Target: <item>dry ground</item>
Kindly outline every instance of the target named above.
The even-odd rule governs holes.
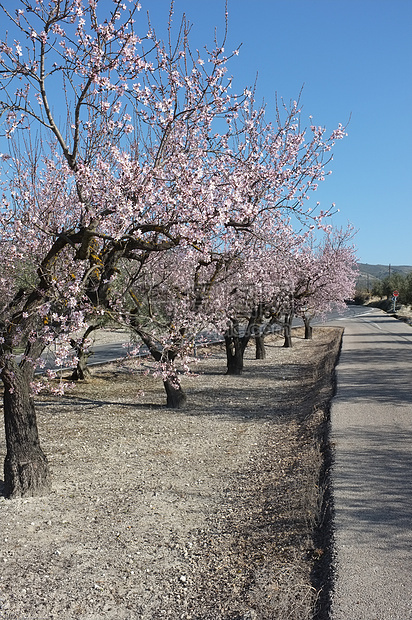
[[[0,499],[0,619],[8,620],[143,620],[169,619],[216,620],[312,619],[328,552],[318,527],[322,514],[324,453],[323,445],[333,387],[333,370],[340,345],[341,329],[315,328],[313,341],[305,341],[300,330],[295,331],[294,348],[284,350],[281,338],[268,340],[268,358],[264,361],[253,360],[253,349],[248,350],[244,376],[226,377],[224,352],[216,345],[198,366],[200,376],[182,378],[190,399],[184,411],[166,410],[160,381],[143,375],[134,362],[118,363],[94,369],[93,380],[80,384],[63,398],[44,397],[37,402],[38,420],[43,448],[49,458],[53,477],[53,492],[46,497],[15,500]],[[4,435],[0,433],[0,458],[4,458]]]
[[[394,314],[395,318],[397,318],[409,324],[412,324],[412,306],[402,305],[398,311]]]

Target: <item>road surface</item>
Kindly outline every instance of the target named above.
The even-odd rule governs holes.
[[[412,616],[412,327],[397,320],[376,309],[365,310],[354,307],[347,311],[353,315],[334,322],[345,327],[342,350],[337,370],[337,392],[332,404],[331,417],[331,439],[335,457],[332,476],[335,510],[335,586],[332,598],[331,620],[410,620]]]

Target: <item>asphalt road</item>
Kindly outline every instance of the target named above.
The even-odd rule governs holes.
[[[394,319],[377,309],[367,310],[354,307],[348,309],[349,315],[335,322],[345,328],[342,350],[337,370],[337,392],[332,404],[331,417],[331,438],[335,456],[332,477],[335,508],[335,586],[332,601],[331,620],[412,620],[412,327]]]

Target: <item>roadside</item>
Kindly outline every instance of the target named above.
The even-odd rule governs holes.
[[[379,298],[373,298],[365,305],[372,308],[378,308],[384,311],[389,315],[410,325],[412,325],[412,306],[404,304],[395,304],[395,310],[393,306],[393,301],[386,299],[382,300]]]
[[[47,497],[12,501],[0,500],[0,525],[2,533],[0,591],[0,618],[7,620],[154,620],[164,618],[202,620],[241,620],[284,618],[303,620],[312,618],[327,567],[329,549],[319,533],[325,489],[322,483],[324,462],[323,445],[333,387],[333,369],[339,349],[342,330],[337,328],[315,327],[313,341],[304,341],[301,329],[295,331],[294,347],[285,350],[279,337],[268,340],[268,358],[264,361],[254,361],[252,348],[247,353],[246,371],[242,377],[224,376],[224,351],[216,345],[200,363],[201,376],[183,378],[190,402],[184,412],[164,409],[164,394],[158,380],[145,376],[148,360],[122,361],[93,369],[93,378],[62,398],[44,397],[38,401],[38,421],[44,450],[50,459],[53,473],[53,492]],[[0,457],[4,458],[4,436],[0,435]]]
[[[334,460],[331,479],[334,499],[334,546],[335,550],[332,616],[333,620],[373,620],[401,620],[412,619],[412,533],[411,529],[412,499],[412,394],[411,389],[412,329],[381,310],[372,310],[363,316],[345,319],[340,323],[345,329],[339,363],[336,369],[337,389],[331,412],[331,441],[334,447]]]
[[[412,325],[412,306],[400,306],[400,308],[395,311],[392,315],[395,318],[402,321],[408,323],[406,324]]]

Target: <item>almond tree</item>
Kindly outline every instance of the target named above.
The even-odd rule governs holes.
[[[253,252],[247,251],[243,252],[238,269],[224,285],[223,293],[227,297],[226,304],[227,328],[225,332],[225,340],[227,360],[227,374],[240,375],[243,370],[243,359],[246,348],[251,338],[255,339],[257,359],[264,357],[263,338],[278,319],[279,309],[287,290],[286,286],[289,276],[289,260],[291,248],[300,243],[302,238],[293,229],[284,218],[278,220],[276,227],[271,232],[266,225],[265,234],[255,238]]]
[[[81,278],[76,264],[69,269],[68,245],[78,243],[79,239],[75,232],[67,230],[67,239],[47,237],[43,234],[44,226],[54,226],[55,203],[47,203],[47,185],[43,194],[42,212],[29,208],[34,206],[29,195],[19,201],[8,203],[4,198],[0,216],[1,257],[3,270],[0,281],[2,303],[0,309],[0,360],[1,376],[4,387],[4,410],[7,452],[4,466],[6,495],[12,497],[20,495],[40,493],[48,489],[50,485],[47,462],[40,446],[31,391],[36,363],[44,348],[59,336],[67,337],[70,331],[83,327],[84,311],[79,313],[78,304],[81,287]],[[19,178],[21,184],[24,180],[23,169]],[[64,198],[59,199],[59,204],[64,203]]]
[[[311,320],[316,316],[324,316],[332,310],[341,311],[346,307],[345,300],[353,297],[357,274],[355,249],[352,243],[353,229],[350,225],[345,229],[335,229],[330,226],[324,226],[321,235],[312,233],[313,227],[290,249],[289,255],[285,259],[285,265],[282,279],[276,294],[268,297],[263,305],[266,315],[266,323],[261,331],[260,346],[264,349],[263,337],[270,332],[272,324],[277,322],[282,325],[284,334],[284,348],[292,347],[292,322],[295,317],[303,318],[305,326],[305,338],[309,340],[312,336]]]
[[[205,332],[210,331],[212,326],[223,325],[225,321],[225,313],[215,294],[217,283],[225,279],[231,258],[220,253],[203,253],[191,246],[180,246],[171,251],[160,254],[136,273],[131,271],[127,286],[130,301],[127,305],[127,297],[122,290],[119,295],[119,306],[124,323],[133,331],[146,346],[155,363],[154,373],[162,378],[167,397],[167,406],[174,408],[181,408],[186,403],[186,395],[181,385],[179,374],[189,370],[189,361],[193,359],[193,352]]]
[[[311,245],[304,248],[296,257],[294,268],[294,283],[293,294],[295,315],[300,317],[304,320],[305,328],[305,338],[310,339],[312,335],[311,320],[316,316],[322,316],[333,310],[341,311],[346,307],[345,300],[352,298],[354,294],[357,275],[358,276],[356,251],[352,243],[354,232],[353,227],[349,226],[345,229],[328,229],[321,240],[315,246]]]

